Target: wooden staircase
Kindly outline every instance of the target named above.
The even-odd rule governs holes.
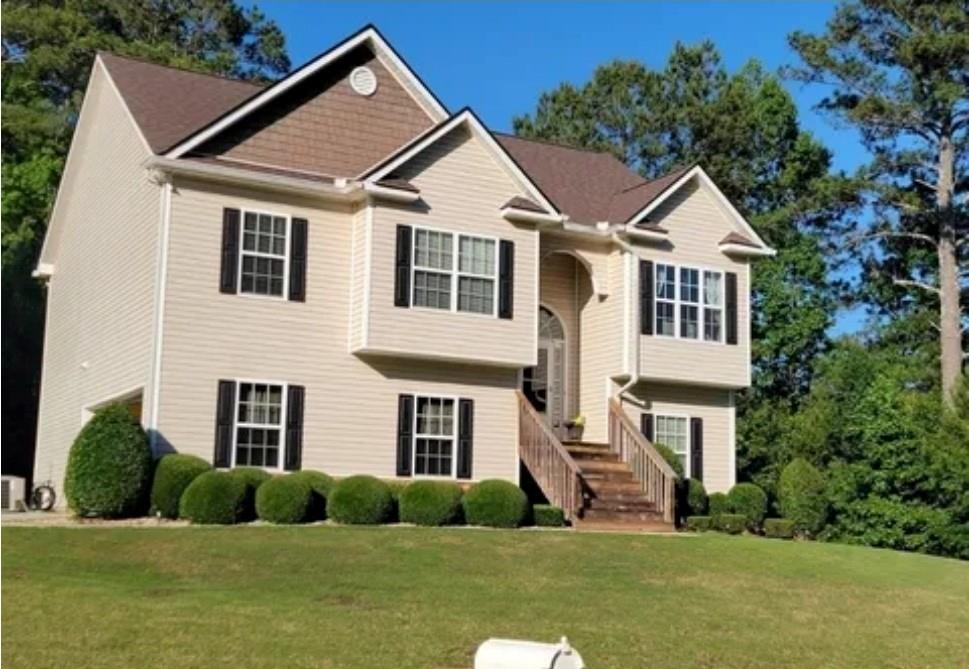
[[[609,402],[609,443],[600,443],[560,441],[519,390],[519,455],[550,503],[561,507],[575,527],[589,530],[673,531],[673,490],[675,474],[653,447],[638,431],[615,400]]]

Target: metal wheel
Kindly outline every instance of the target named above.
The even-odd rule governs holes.
[[[56,501],[56,494],[52,486],[48,485],[42,485],[35,488],[31,496],[31,508],[44,511],[48,511],[52,509]]]

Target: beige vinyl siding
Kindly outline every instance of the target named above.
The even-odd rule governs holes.
[[[371,232],[370,225],[372,209],[368,206],[361,206],[353,215],[351,223],[350,312],[349,318],[348,351],[355,350],[363,346],[365,342],[364,330],[365,326],[366,295],[365,290],[369,266],[367,262],[367,245],[369,236]]]
[[[361,473],[393,478],[396,470],[397,395],[412,393],[472,398],[475,402],[473,477],[517,480],[516,370],[388,358],[362,358],[347,353],[347,340],[351,309],[354,227],[359,231],[361,218],[346,208],[325,207],[311,201],[228,187],[205,186],[179,180],[173,196],[159,428],[169,448],[213,459],[217,383],[219,379],[263,380],[303,385],[306,389],[303,466],[340,476]],[[219,293],[219,263],[223,207],[266,209],[309,220],[306,303]]]
[[[707,492],[726,492],[735,482],[734,440],[735,420],[731,397],[732,390],[645,382],[636,385],[629,394],[646,403],[645,408],[640,408],[628,403],[624,404],[625,410],[639,427],[642,413],[651,413],[657,415],[678,415],[703,419],[703,482]]]
[[[666,201],[650,216],[650,220],[669,230],[669,248],[642,245],[638,250],[640,256],[654,262],[710,269],[736,273],[738,278],[738,345],[730,345],[657,336],[642,336],[640,344],[640,375],[646,378],[738,388],[749,386],[750,329],[749,308],[749,264],[744,260],[735,260],[723,254],[718,248],[719,241],[736,228],[711,194],[694,179]]]
[[[151,183],[141,165],[148,151],[99,63],[94,68],[60,191],[43,260],[56,266],[47,288],[47,321],[34,475],[35,481],[52,480],[61,504],[64,500],[62,486],[68,451],[82,424],[83,409],[130,391],[149,387],[151,363],[160,198],[160,187]],[[143,417],[147,417],[150,397],[145,396]]]
[[[415,205],[394,206],[381,203],[374,208],[369,328],[365,352],[389,352],[395,355],[444,358],[514,367],[534,364],[537,310],[535,291],[537,233],[532,225],[513,225],[500,217],[499,208],[512,197],[524,193],[477,139],[462,127],[455,130],[417,156],[396,172],[421,190],[421,202]],[[427,227],[455,233],[466,233],[514,241],[515,248],[514,319],[502,319],[489,315],[450,312],[436,309],[394,307],[396,228],[399,224]]]

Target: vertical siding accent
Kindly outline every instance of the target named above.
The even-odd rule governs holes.
[[[457,478],[464,479],[472,479],[473,445],[474,401],[463,397],[459,401],[458,420],[457,467],[456,466]]]
[[[308,223],[306,219],[300,218],[293,218],[291,222],[291,240],[289,278],[289,300],[301,302],[305,301],[306,295],[307,249]]]
[[[412,248],[412,227],[405,225],[396,225],[396,234],[395,271],[394,294],[394,305],[398,307],[410,307],[410,283]]]
[[[396,472],[397,476],[407,477],[412,476],[413,441],[414,407],[414,396],[401,394],[398,398],[397,441],[397,456]]]
[[[507,319],[513,318],[514,298],[514,242],[507,240],[500,240],[499,249],[498,308],[498,314],[500,318]]]
[[[220,282],[220,292],[234,295],[237,291],[237,285],[239,254],[240,220],[240,210],[232,208],[224,208],[223,216]]]
[[[232,380],[219,380],[216,401],[216,414],[213,463],[214,467],[230,467],[232,460],[231,451],[233,440],[232,430],[234,423],[236,382]]]

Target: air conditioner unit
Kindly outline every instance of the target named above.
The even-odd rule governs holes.
[[[0,479],[0,507],[3,511],[22,510],[25,508],[25,478],[14,476],[2,476]]]

